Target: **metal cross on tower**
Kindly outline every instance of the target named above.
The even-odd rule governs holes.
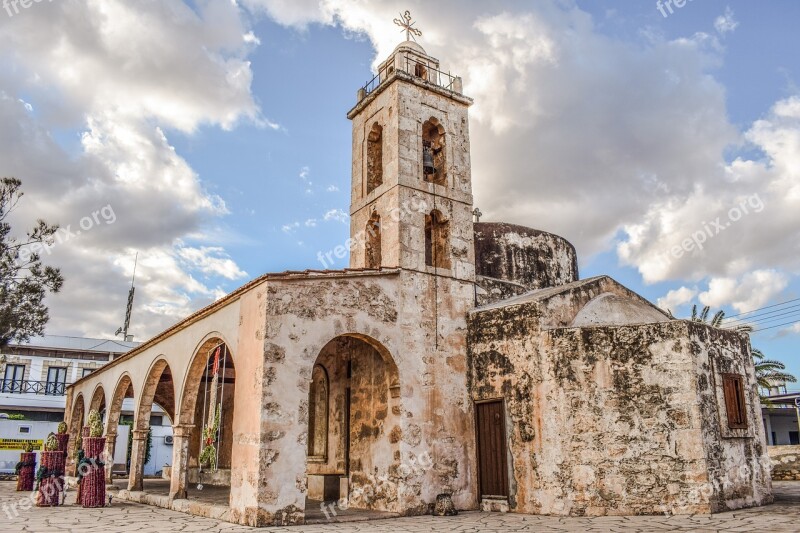
[[[400,18],[394,18],[393,23],[401,27],[401,32],[405,31],[406,35],[407,41],[416,40],[416,37],[422,36],[422,32],[418,29],[413,27],[415,23],[412,19],[410,11],[406,10],[405,12],[400,14]]]
[[[475,218],[475,222],[480,222],[480,219],[483,214],[480,210],[480,209],[476,207],[473,211],[472,213]]]

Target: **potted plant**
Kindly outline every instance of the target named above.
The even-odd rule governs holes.
[[[62,421],[57,428],[57,432],[55,436],[58,442],[58,450],[63,452],[66,458],[69,438],[67,431],[68,427],[65,421]]]
[[[36,476],[37,486],[36,488],[38,492],[36,505],[41,507],[50,506],[58,506],[61,502],[61,494],[64,488],[64,477],[65,457],[63,453],[58,449],[59,445],[58,440],[54,433],[50,433],[44,443],[43,450],[41,453],[41,465]]]
[[[78,465],[78,477],[80,485],[80,503],[84,508],[101,507],[105,506],[106,494],[104,464],[101,459],[105,448],[105,440],[103,436],[103,426],[102,419],[98,411],[92,410],[89,415],[89,436],[83,439],[83,456]]]
[[[33,445],[31,441],[27,441],[24,446],[24,450],[20,457],[20,461],[16,464],[15,471],[18,477],[16,491],[30,492],[34,490],[34,486],[36,459],[36,455],[33,451]]]

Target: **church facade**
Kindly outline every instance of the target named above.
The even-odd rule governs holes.
[[[472,100],[462,94],[461,80],[441,72],[438,61],[413,42],[405,42],[380,65],[377,78],[358,92],[358,104],[347,114],[353,125],[350,269],[264,274],[69,387],[67,410],[71,434],[76,437],[92,407],[104,412],[109,450],[114,448],[122,400],[133,397],[136,404],[128,486],[119,496],[254,526],[302,524],[312,506],[325,501],[344,502],[346,507],[406,515],[430,513],[438,494],[449,494],[457,508],[568,515],[705,513],[763,504],[772,496],[749,341],[737,333],[669,318],[653,305],[608,277],[579,280],[575,249],[561,237],[514,225],[473,222],[468,110]],[[141,474],[152,403],[168,412],[175,432],[168,490],[156,495]],[[228,505],[204,505],[185,498],[196,482],[229,488]]]

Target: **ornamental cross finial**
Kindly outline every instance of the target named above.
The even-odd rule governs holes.
[[[416,23],[412,19],[410,11],[406,10],[405,12],[400,14],[400,18],[394,18],[393,23],[401,27],[401,32],[405,31],[406,35],[407,41],[416,40],[415,37],[422,36],[422,32],[418,29],[412,26]]]

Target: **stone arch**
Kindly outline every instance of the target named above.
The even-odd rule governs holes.
[[[126,398],[135,398],[135,393],[132,380],[129,374],[126,372],[120,376],[114,389],[110,404],[107,412],[106,435],[116,435],[118,431],[118,427],[122,409],[123,403]]]
[[[149,428],[150,417],[154,403],[159,404],[174,422],[175,418],[175,392],[171,369],[165,357],[160,356],[151,366],[146,375],[143,387],[139,397],[134,419],[136,429],[144,430]]]
[[[179,391],[179,400],[177,404],[175,423],[188,425],[192,424],[194,419],[200,387],[200,381],[208,366],[208,357],[214,354],[209,352],[216,346],[222,344],[231,347],[223,335],[217,332],[209,333],[200,343],[195,350]],[[228,356],[236,363],[233,355],[228,348]]]
[[[78,438],[81,434],[85,422],[86,412],[83,394],[79,393],[72,404],[71,414],[65,413],[65,420],[68,420],[68,430],[70,437],[68,443],[68,459],[72,461],[75,456],[75,452]]]
[[[329,381],[328,372],[322,364],[317,364],[313,366],[309,395],[309,406],[308,453],[309,458],[315,458],[323,461],[327,459],[328,447],[328,425],[330,405],[329,400]]]
[[[445,186],[447,181],[446,142],[445,128],[438,119],[432,117],[423,123],[422,130],[423,177],[426,181]],[[426,161],[433,162],[431,167]]]
[[[185,377],[180,400],[180,405],[176,419],[181,427],[191,427],[187,445],[184,470],[188,475],[188,479],[193,479],[198,471],[209,472],[211,463],[202,464],[201,455],[208,443],[204,441],[204,430],[213,416],[216,405],[220,406],[221,413],[219,427],[212,443],[218,452],[215,454],[217,475],[216,484],[229,485],[228,473],[232,465],[233,437],[233,422],[235,415],[236,369],[234,356],[226,339],[221,334],[213,333],[205,337],[194,354]],[[213,370],[216,350],[219,349],[219,357],[217,387],[213,387]],[[203,477],[208,482],[209,477]]]
[[[426,265],[439,268],[450,269],[451,263],[449,249],[450,232],[449,223],[444,217],[441,212],[437,210],[433,210],[430,214],[425,215],[425,257]]]
[[[367,137],[367,176],[366,193],[369,194],[383,183],[383,127],[375,121]]]
[[[106,404],[106,396],[105,391],[101,383],[95,387],[89,407],[89,410],[97,410],[105,418]]]
[[[400,440],[402,420],[398,366],[388,349],[380,342],[367,335],[349,333],[336,336],[322,347],[312,368],[323,367],[326,371],[328,382],[328,427],[326,456],[309,455],[306,467],[308,482],[307,498],[314,500],[325,500],[337,497],[347,499],[348,505],[354,508],[399,512],[399,494],[403,481],[398,474],[401,470]],[[325,489],[327,479],[331,477],[348,477],[349,494],[332,494]],[[309,432],[316,428],[310,418],[316,414],[309,409]],[[314,384],[314,370],[308,374],[309,384]]]
[[[369,220],[365,229],[365,268],[380,269],[382,262],[382,249],[381,226],[381,218],[377,212],[373,212]]]

